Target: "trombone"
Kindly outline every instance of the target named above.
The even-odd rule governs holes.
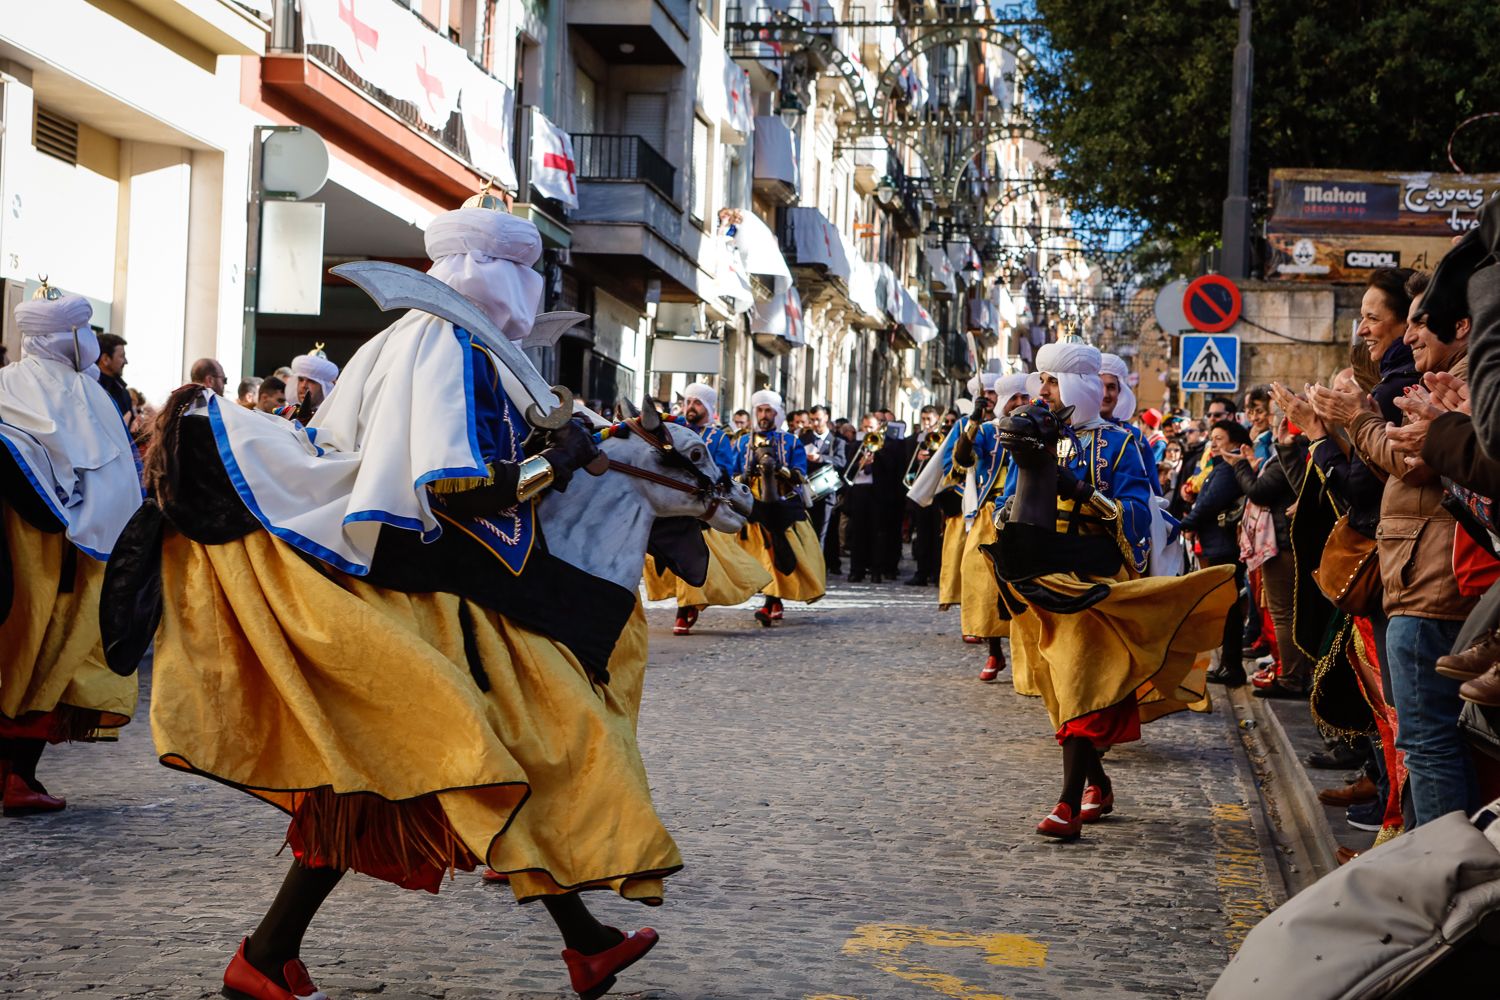
[[[936,456],[945,438],[943,431],[935,430],[928,433],[914,452],[904,478],[905,484],[908,488],[912,486],[928,463]],[[928,454],[928,458],[919,460],[918,455],[925,450]]]
[[[878,453],[884,446],[885,439],[882,431],[876,430],[865,434],[853,460],[847,466],[844,477],[846,483],[852,485],[854,476],[858,474],[865,459]]]

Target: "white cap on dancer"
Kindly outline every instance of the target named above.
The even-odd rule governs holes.
[[[683,391],[684,400],[695,399],[702,403],[709,413],[709,417],[711,421],[717,417],[717,393],[714,388],[706,384],[698,382],[692,382]]]
[[[1100,378],[1101,356],[1097,348],[1082,343],[1070,342],[1052,342],[1041,346],[1036,356],[1037,371],[1028,376],[1027,389],[1034,396],[1040,396],[1043,374],[1052,375],[1057,379],[1063,404],[1075,407],[1069,422],[1075,427],[1080,428],[1101,423],[1099,412],[1102,405],[1103,390]]]
[[[1123,421],[1129,420],[1134,416],[1137,403],[1136,397],[1128,381],[1130,371],[1123,358],[1111,353],[1101,353],[1100,375],[1114,375],[1120,382],[1120,393],[1112,414],[1115,419]]]
[[[1001,375],[995,385],[998,405],[1002,406],[1018,393],[1028,393],[1028,375],[1024,373]]]
[[[294,376],[303,378],[316,382],[322,386],[325,400],[332,391],[339,374],[339,367],[320,352],[319,348],[312,353],[297,356],[292,359],[290,366]]]
[[[97,372],[93,367],[100,354],[97,338],[89,324],[92,316],[92,307],[86,298],[78,295],[65,295],[55,298],[39,298],[18,304],[13,312],[22,338],[22,357],[36,357],[60,363],[78,371],[93,375]]]
[[[983,372],[972,376],[967,385],[968,391],[971,398],[976,398],[981,391],[987,392],[995,390],[998,382],[1002,377],[998,372]]]
[[[487,208],[469,207],[447,212],[434,218],[424,233],[425,248],[434,265],[428,272],[460,292],[483,309],[499,330],[512,341],[520,341],[530,332],[542,296],[543,277],[531,268],[542,254],[541,238],[534,224],[509,213]]]
[[[779,429],[784,422],[785,415],[783,398],[777,393],[767,388],[756,392],[751,396],[750,407],[753,417],[755,409],[760,406],[770,406],[775,410],[774,429]]]

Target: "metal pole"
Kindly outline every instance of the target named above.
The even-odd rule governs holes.
[[[1238,0],[1239,21],[1238,40],[1234,53],[1232,76],[1233,96],[1231,118],[1231,140],[1228,194],[1223,206],[1222,250],[1221,273],[1230,278],[1244,279],[1249,277],[1251,213],[1248,188],[1249,174],[1251,111],[1251,97],[1253,77],[1253,52],[1251,37],[1252,0]]]
[[[263,193],[261,176],[263,160],[263,127],[257,125],[253,130],[250,186],[247,210],[247,235],[244,276],[243,329],[241,372],[243,377],[253,376],[255,369],[255,342],[257,333],[258,267]]]

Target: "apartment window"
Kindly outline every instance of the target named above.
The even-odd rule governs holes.
[[[667,101],[665,93],[628,93],[625,98],[624,113],[624,134],[639,136],[646,140],[656,150],[672,161],[676,158],[667,154],[665,138],[667,119]]]
[[[711,151],[709,143],[709,129],[707,123],[695,117],[692,130],[690,214],[694,220],[701,222],[706,217],[709,195],[709,165],[711,161]]]
[[[723,178],[722,185],[724,207],[746,209],[750,207],[749,194],[751,183],[750,177],[752,161],[748,145],[743,146],[727,145],[723,147]]]
[[[600,131],[598,127],[597,82],[581,69],[575,72],[573,131],[584,134],[593,134]]]

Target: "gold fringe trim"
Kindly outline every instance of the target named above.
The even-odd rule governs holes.
[[[464,477],[438,480],[428,484],[428,489],[435,494],[442,495],[450,495],[469,491],[494,484],[494,465],[487,463],[488,477]]]
[[[290,844],[294,832],[306,856],[325,866],[339,869],[376,872],[398,866],[405,877],[427,867],[445,871],[451,880],[459,866],[471,871],[480,862],[452,830],[434,794],[396,803],[369,793],[338,795],[325,787],[293,795],[293,817],[283,849]]]

